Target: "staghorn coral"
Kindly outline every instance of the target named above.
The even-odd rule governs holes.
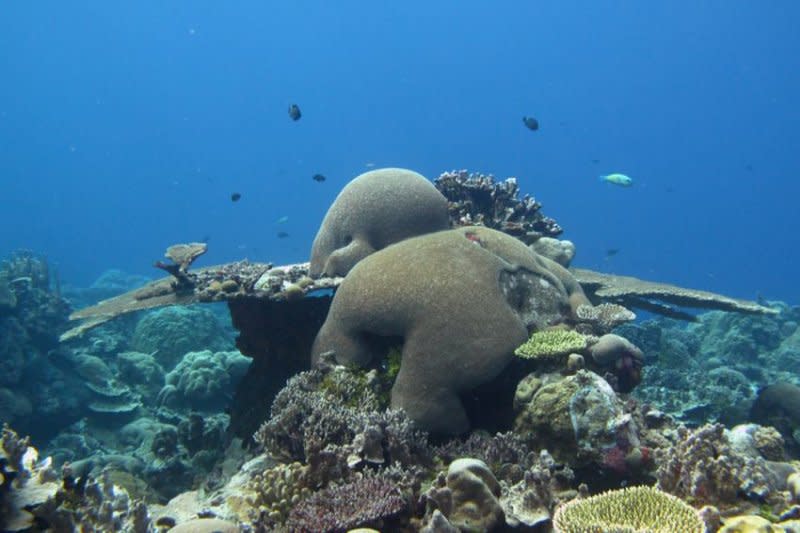
[[[587,340],[586,336],[573,330],[552,328],[541,331],[534,332],[527,341],[518,347],[514,352],[518,357],[526,359],[539,359],[556,358],[576,352],[581,352],[587,348]]]
[[[299,502],[290,512],[286,524],[289,531],[329,533],[341,532],[360,527],[372,527],[381,529],[392,530],[392,524],[408,507],[399,490],[394,484],[379,478],[364,477],[342,485],[335,485],[314,494]]]
[[[543,328],[565,320],[573,307],[587,302],[581,291],[563,267],[532,252],[519,241],[500,232],[479,226],[440,232],[405,240],[363,259],[345,278],[335,295],[327,318],[314,343],[312,357],[315,361],[321,354],[332,351],[339,363],[367,366],[386,354],[369,340],[379,337],[403,337],[402,364],[391,391],[391,406],[404,409],[422,429],[456,435],[468,429],[470,421],[458,395],[489,381],[503,371],[511,359],[513,350],[526,339],[528,327]]]
[[[679,499],[652,487],[639,486],[605,492],[585,499],[575,499],[558,507],[553,520],[554,530],[558,533],[576,533],[609,531],[655,533],[704,533],[705,526],[697,511]]]
[[[545,216],[540,212],[542,205],[529,195],[518,198],[519,190],[516,178],[509,178],[501,182],[496,182],[493,176],[460,170],[442,173],[434,182],[435,186],[448,200],[450,216],[454,226],[480,225],[501,231],[518,238],[527,244],[531,244],[543,236],[554,237],[562,233],[562,228],[551,218]]]
[[[309,273],[311,277],[346,275],[355,264],[372,253],[407,238],[449,228],[447,201],[424,176],[410,170],[395,168],[383,168],[363,173],[346,185],[328,210],[312,245]]]

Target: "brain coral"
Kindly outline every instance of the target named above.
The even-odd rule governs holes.
[[[311,277],[328,276],[344,276],[359,261],[368,255],[391,244],[407,238],[449,228],[448,204],[444,196],[423,176],[410,170],[395,168],[383,168],[361,174],[344,187],[328,210],[312,246],[310,265]]]
[[[337,290],[327,318],[316,339],[312,352],[314,361],[324,352],[333,351],[340,364],[366,365],[385,354],[372,341],[378,337],[403,337],[401,368],[392,389],[391,407],[402,408],[421,427],[430,431],[455,434],[468,430],[469,420],[458,395],[496,377],[509,362],[515,348],[527,339],[529,329],[540,329],[562,321],[579,305],[587,302],[579,286],[563,267],[534,253],[521,242],[501,232],[481,227],[466,227],[407,239],[369,256],[356,265]]]

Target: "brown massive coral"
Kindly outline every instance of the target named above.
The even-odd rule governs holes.
[[[405,410],[423,429],[456,435],[471,426],[459,395],[491,380],[506,367],[515,348],[527,338],[529,329],[540,329],[568,319],[579,305],[588,303],[579,286],[563,267],[536,254],[516,239],[498,231],[477,226],[441,232],[406,240],[369,256],[357,264],[341,284],[335,296],[327,319],[315,341],[312,355],[316,361],[323,353],[333,351],[341,364],[367,365],[384,354],[374,341],[381,337],[400,337],[403,342],[401,367],[392,391],[391,406]]]
[[[364,173],[352,180],[339,194],[327,213],[312,246],[310,272],[311,277],[328,276],[344,276],[357,262],[375,251],[406,238],[449,228],[447,201],[426,178],[410,170],[394,168],[383,168]]]

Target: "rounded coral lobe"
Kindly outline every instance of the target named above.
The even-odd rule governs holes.
[[[311,277],[330,276],[345,276],[357,262],[374,252],[403,239],[450,228],[447,199],[423,176],[410,170],[395,168],[383,168],[364,173],[352,180],[339,194],[325,216],[312,246],[310,266]]]

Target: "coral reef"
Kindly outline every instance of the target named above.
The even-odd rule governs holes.
[[[563,230],[555,221],[541,213],[541,204],[529,195],[518,198],[519,188],[516,178],[509,178],[497,184],[493,176],[459,170],[442,173],[434,182],[435,186],[447,199],[450,216],[455,226],[466,226],[479,225],[498,230],[518,238],[527,244],[533,243],[542,237],[554,237],[560,235]]]
[[[232,396],[239,381],[244,375],[252,361],[237,351],[215,352],[205,350],[186,353],[173,370],[166,374],[166,384],[160,395],[163,399],[162,404],[169,405],[180,402],[196,410],[214,408],[221,410]]]
[[[45,435],[50,431],[43,428],[49,423],[60,423],[59,419],[68,421],[77,415],[74,403],[68,400],[61,390],[67,383],[61,379],[62,372],[47,355],[58,348],[58,334],[65,328],[70,304],[61,296],[59,284],[52,274],[46,259],[29,251],[19,251],[14,253],[0,265],[0,421],[12,423],[25,432],[39,436]],[[34,406],[43,406],[48,413],[47,420],[40,424],[31,415]]]
[[[323,533],[332,533],[364,527],[384,528],[388,531],[393,530],[392,521],[405,511],[408,504],[402,497],[398,488],[386,480],[368,477],[364,477],[342,485],[333,485],[300,501],[290,512],[286,524],[289,531],[311,531]]]
[[[518,412],[514,427],[515,432],[524,437],[532,448],[545,448],[553,451],[557,459],[573,466],[595,465],[601,469],[615,475],[628,475],[631,469],[631,459],[641,453],[639,428],[635,421],[608,383],[599,376],[587,370],[580,370],[575,375],[553,380],[546,383],[532,376],[522,381],[518,387],[514,403]]]
[[[782,492],[786,487],[786,479],[793,470],[789,464],[768,461],[755,450],[743,449],[731,442],[731,434],[720,424],[709,424],[695,430],[679,427],[676,441],[672,446],[656,451],[658,488],[696,504],[708,504],[723,508],[737,505],[743,499],[760,503],[767,502],[774,506],[787,506],[787,495]]]
[[[353,179],[339,194],[325,216],[312,246],[309,273],[313,277],[346,275],[356,263],[372,253],[407,238],[450,228],[446,200],[425,177],[410,170],[394,168],[385,168],[366,172]]]
[[[232,339],[226,339],[226,333],[221,323],[209,309],[194,307],[168,307],[147,313],[138,321],[130,343],[131,349],[135,351],[154,354],[157,362],[167,371],[171,371],[187,352],[207,350],[222,351],[232,348]]]
[[[75,478],[70,467],[64,467],[60,480],[50,460],[39,461],[36,449],[30,446],[28,439],[21,439],[5,425],[0,440],[0,465],[3,482],[0,486],[0,528],[4,531],[50,530],[55,531],[123,531],[137,533],[146,533],[150,531],[150,522],[146,507],[142,504],[132,502],[124,490],[114,486],[107,476],[97,480],[86,477]]]
[[[337,291],[327,318],[313,346],[313,358],[332,350],[340,363],[366,366],[385,355],[368,341],[371,337],[399,337],[403,339],[402,364],[392,390],[392,407],[404,409],[423,429],[457,435],[471,425],[457,395],[492,379],[506,367],[515,348],[526,339],[528,328],[540,329],[564,321],[578,305],[587,303],[579,287],[559,265],[536,255],[516,239],[488,228],[472,227],[436,233],[403,241],[364,258],[344,280]]]
[[[694,509],[677,498],[651,487],[640,486],[607,492],[584,499],[576,499],[559,507],[552,522],[556,531],[562,533],[579,533],[587,531],[646,531],[654,533],[671,533],[675,532],[700,533],[705,532],[705,524]]]
[[[441,473],[430,489],[423,495],[428,515],[432,517],[433,511],[439,511],[452,526],[462,531],[492,531],[505,523],[505,514],[500,502],[501,486],[492,472],[484,462],[473,458],[460,458],[450,463],[446,475]]]
[[[584,351],[587,347],[587,337],[573,330],[553,328],[535,332],[531,335],[527,341],[519,346],[515,351],[515,355],[527,359],[555,358],[568,355],[572,353]]]
[[[679,287],[667,284],[647,281],[628,276],[610,275],[583,269],[572,268],[571,271],[593,303],[607,302],[620,304],[630,309],[639,309],[682,320],[693,321],[695,317],[674,306],[683,307],[713,309],[760,315],[770,315],[777,314],[776,310],[757,303],[735,299],[704,291]]]
[[[760,424],[774,426],[783,436],[789,448],[790,454],[796,457],[800,457],[800,386],[782,382],[770,385],[760,390],[753,404],[750,415],[751,419]]]

